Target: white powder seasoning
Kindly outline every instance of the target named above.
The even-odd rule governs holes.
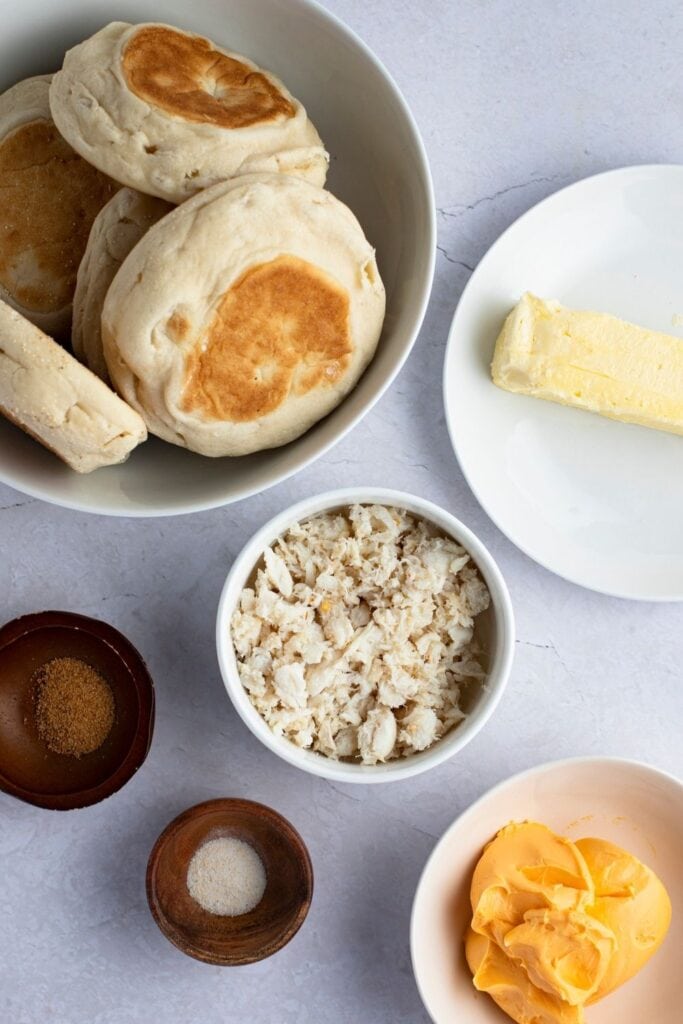
[[[232,836],[210,840],[198,848],[190,862],[187,875],[187,885],[190,896],[205,910],[216,915],[236,916],[248,913],[261,901],[266,887],[266,871],[260,858],[251,845]]]

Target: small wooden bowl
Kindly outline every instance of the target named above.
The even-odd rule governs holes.
[[[90,806],[111,795],[128,782],[145,760],[152,738],[155,704],[153,683],[142,657],[128,640],[113,627],[101,621],[68,612],[48,611],[16,618],[0,629],[0,789],[30,804],[50,809],[65,810]],[[110,734],[99,749],[78,759],[51,752],[39,736],[34,717],[35,690],[34,673],[49,660],[61,657],[75,657],[87,662],[105,677],[113,692],[115,703],[115,720]]]
[[[284,947],[301,927],[311,904],[313,889],[313,873],[309,854],[301,837],[289,822],[275,811],[259,803],[240,799],[214,799],[191,807],[173,820],[159,836],[149,858],[146,880],[148,902],[156,923],[165,936],[184,953],[206,963],[223,966],[242,965],[265,959]],[[208,840],[231,836],[249,843],[262,859],[267,875],[266,890],[260,903],[249,913],[233,917],[212,914],[206,911],[190,896],[186,882],[188,866],[196,850]]]

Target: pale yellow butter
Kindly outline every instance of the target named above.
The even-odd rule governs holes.
[[[643,328],[603,313],[569,310],[553,300],[543,300],[527,292],[509,314],[497,341],[491,370],[494,383],[504,389],[599,413],[608,417],[683,435],[683,339]]]

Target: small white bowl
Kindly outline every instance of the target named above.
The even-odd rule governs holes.
[[[27,0],[4,7],[0,37],[0,90],[22,78],[60,68],[65,51],[115,17],[132,22],[162,21],[205,35],[276,73],[304,104],[330,152],[331,164],[327,187],[353,209],[376,253],[387,296],[386,318],[376,355],[356,387],[331,414],[290,445],[239,458],[206,458],[152,438],[133,452],[126,463],[82,476],[71,471],[45,449],[0,416],[0,481],[26,493],[69,508],[109,515],[138,516],[176,515],[216,507],[259,493],[313,462],[355,426],[389,387],[410,352],[423,318],[433,278],[436,235],[434,198],[426,154],[415,121],[389,73],[355,33],[313,0],[171,0],[118,0],[114,10],[108,0],[70,0],[67,4]]]
[[[454,516],[429,501],[400,491],[375,488],[360,489],[354,488],[327,492],[305,500],[287,509],[266,523],[245,546],[233,564],[224,586],[217,612],[217,650],[220,669],[227,692],[242,720],[263,744],[286,761],[310,773],[341,782],[372,783],[393,781],[417,775],[451,758],[477,734],[497,706],[509,677],[514,651],[514,620],[510,597],[501,573],[491,555],[478,538]],[[491,593],[490,608],[477,618],[477,629],[488,655],[488,675],[485,683],[473,698],[466,719],[427,750],[383,764],[370,766],[333,760],[313,751],[301,749],[290,741],[274,734],[253,705],[240,680],[230,630],[231,619],[240,597],[265,549],[292,525],[321,512],[346,507],[353,504],[381,504],[405,510],[432,523],[459,543],[471,554]]]
[[[488,792],[455,820],[435,847],[423,871],[414,900],[411,924],[411,949],[414,974],[423,1002],[435,1024],[459,1021],[476,1024],[510,1024],[510,1020],[485,993],[476,992],[465,960],[463,939],[471,914],[469,891],[473,870],[485,844],[511,820],[536,820],[571,838],[601,837],[628,850],[654,870],[668,890],[673,909],[671,928],[661,948],[635,977],[587,1010],[588,1024],[631,1024],[645,1021],[660,1024],[680,1024],[680,952],[683,947],[683,877],[680,866],[683,855],[683,784],[672,776],[638,762],[611,758],[579,758],[544,764],[510,778]]]

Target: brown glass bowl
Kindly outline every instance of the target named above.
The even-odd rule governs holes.
[[[155,704],[153,683],[142,657],[125,637],[111,626],[101,621],[68,612],[47,611],[16,618],[0,629],[0,789],[26,802],[49,809],[65,810],[89,806],[113,794],[129,781],[145,760],[152,738]],[[107,738],[98,750],[78,758],[52,753],[39,736],[35,721],[35,672],[48,661],[60,657],[79,658],[95,668],[109,683],[115,700],[115,722]]]
[[[245,965],[269,957],[288,943],[300,928],[309,910],[313,891],[313,874],[309,854],[301,837],[289,822],[274,810],[255,802],[239,799],[214,799],[191,807],[173,820],[160,835],[149,857],[146,880],[148,902],[155,920],[163,934],[182,952],[203,962],[223,966]],[[265,892],[259,904],[249,913],[233,917],[217,915],[207,912],[190,896],[186,882],[189,864],[196,850],[207,841],[223,837],[233,837],[247,842],[256,850],[265,867],[267,879]]]

